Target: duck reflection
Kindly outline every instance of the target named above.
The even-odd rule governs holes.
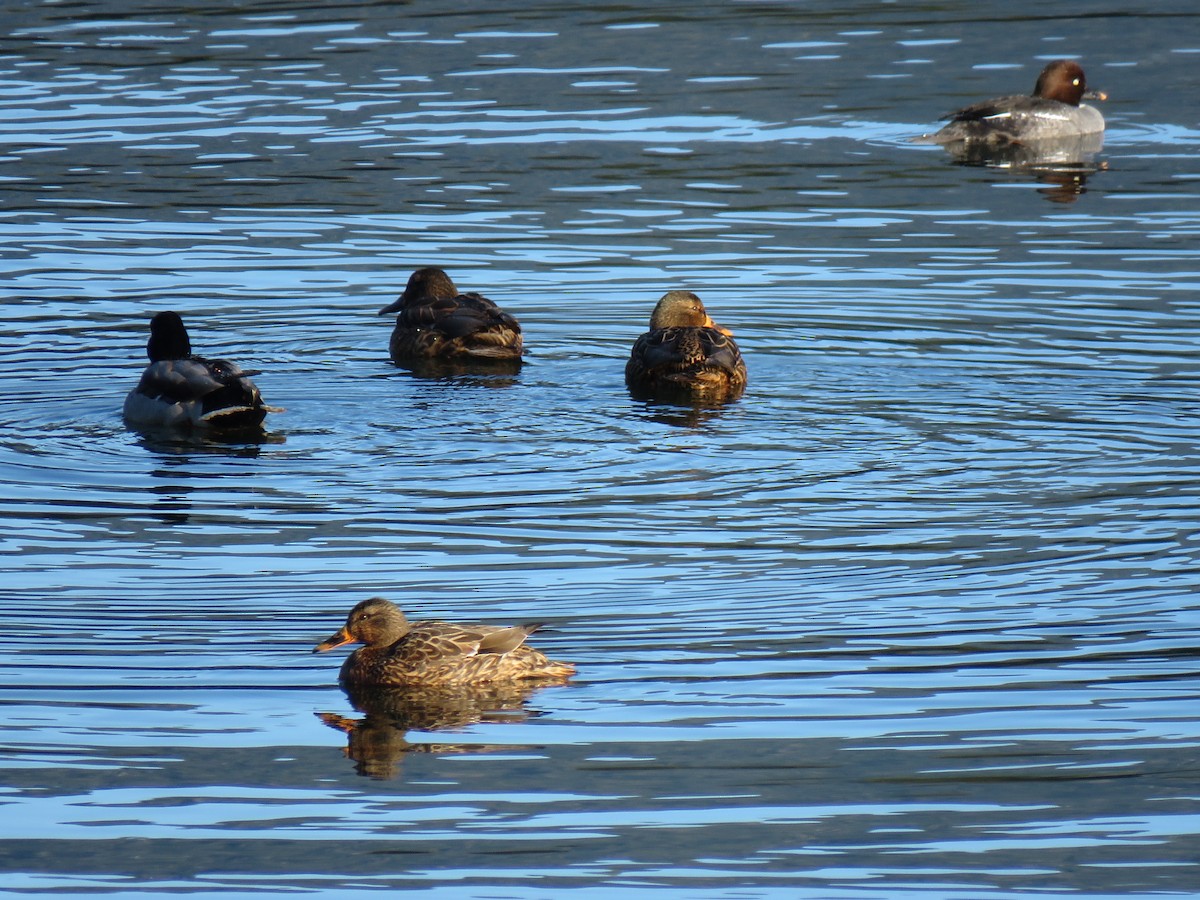
[[[1048,186],[1037,191],[1052,202],[1071,203],[1087,191],[1086,185],[1089,177],[1097,172],[1107,170],[1107,162],[1096,162],[1094,158],[1103,147],[1103,134],[1091,134],[1064,139],[1015,142],[999,145],[987,145],[970,142],[960,142],[944,145],[955,164],[997,169],[1028,177]]]
[[[204,482],[196,480],[195,460],[200,457],[212,455],[235,459],[255,459],[259,457],[263,443],[282,443],[284,439],[280,436],[270,437],[260,430],[256,436],[239,439],[230,434],[216,435],[185,434],[171,431],[141,432],[137,443],[156,457],[154,467],[149,470],[151,481],[148,492],[154,497],[153,511],[162,523],[169,526],[186,525],[190,520],[194,504],[191,498]],[[214,478],[230,470],[222,468],[211,469]]]
[[[195,455],[209,455],[242,458],[258,458],[263,445],[285,443],[284,436],[267,432],[259,428],[211,433],[183,433],[166,429],[140,427],[134,429],[138,434],[137,442],[142,448],[167,458],[186,458]]]
[[[522,361],[501,359],[492,360],[450,359],[412,359],[394,363],[414,378],[429,381],[441,381],[490,387],[510,387],[517,383],[522,367]]]
[[[647,400],[642,403],[642,413],[647,420],[680,428],[696,429],[716,420],[728,411],[730,404],[728,400],[698,400],[694,398],[679,398],[675,403],[663,398],[652,400]]]
[[[477,723],[521,722],[542,714],[526,707],[526,701],[534,692],[544,687],[564,684],[561,678],[516,684],[465,685],[440,687],[393,687],[342,685],[353,708],[364,714],[362,718],[353,718],[330,712],[315,713],[323,723],[346,733],[348,740],[344,753],[353,760],[357,774],[380,780],[392,779],[398,776],[404,755],[411,753],[467,753],[512,749],[512,745],[495,745],[468,743],[408,741],[408,731],[453,731]]]

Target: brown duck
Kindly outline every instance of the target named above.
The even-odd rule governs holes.
[[[362,601],[352,609],[343,628],[314,648],[314,654],[358,641],[366,645],[352,652],[341,668],[339,680],[349,685],[425,686],[477,684],[531,680],[549,681],[565,679],[576,671],[573,664],[549,660],[543,653],[524,645],[526,638],[541,626],[537,624],[502,627],[483,625],[462,625],[431,621],[410,623],[396,604],[379,597]]]
[[[733,399],[743,392],[747,379],[746,367],[730,331],[717,325],[707,313],[699,297],[691,291],[670,291],[659,300],[650,318],[650,330],[636,340],[626,367],[626,384],[636,394],[654,396],[679,396],[714,400]]]
[[[477,293],[460,293],[446,272],[439,268],[425,267],[412,272],[403,294],[393,303],[379,311],[380,315],[397,313],[396,323],[390,339],[389,348],[392,359],[400,364],[425,361],[461,361],[519,363],[523,352],[523,340],[520,326],[515,318],[501,310],[493,301]]]

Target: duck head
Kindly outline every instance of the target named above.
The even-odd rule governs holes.
[[[406,304],[438,299],[451,299],[459,295],[459,290],[444,270],[434,267],[423,267],[413,272],[409,278],[404,291],[396,301],[379,311],[379,315],[394,313],[403,309]]]
[[[1083,98],[1104,100],[1108,97],[1101,92],[1088,92],[1085,73],[1079,64],[1071,60],[1058,60],[1048,64],[1041,72],[1036,82],[1033,95],[1041,98],[1056,100],[1077,107]]]
[[[651,316],[650,323],[650,330],[681,327],[704,327],[713,328],[727,335],[732,335],[731,331],[718,325],[707,313],[699,297],[693,291],[674,290],[663,295],[658,302]]]
[[[345,625],[337,632],[313,648],[313,653],[322,652],[359,641],[369,647],[383,647],[391,645],[408,633],[410,626],[403,612],[393,603],[385,599],[376,597],[360,602],[350,611]]]
[[[151,362],[185,359],[191,355],[190,340],[186,329],[179,315],[172,311],[165,311],[155,314],[150,323],[150,336],[147,346],[147,354]]]

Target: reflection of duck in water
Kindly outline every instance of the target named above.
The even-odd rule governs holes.
[[[265,405],[257,388],[249,377],[258,373],[244,371],[235,364],[223,359],[207,359],[192,355],[188,333],[179,315],[165,310],[156,314],[151,322],[147,353],[150,360],[138,384],[126,397],[123,413],[127,422],[136,427],[213,431],[227,431],[258,428],[268,412],[281,411]]]
[[[707,313],[699,297],[690,291],[670,291],[660,299],[651,316],[649,330],[636,340],[626,367],[626,383],[634,395],[678,399],[722,401],[737,398],[745,388],[747,377],[745,364],[730,331],[717,325]]]
[[[352,609],[343,628],[313,649],[316,653],[358,641],[366,645],[354,651],[343,664],[339,680],[349,685],[437,686],[532,681],[563,680],[575,672],[573,664],[553,661],[524,642],[540,625],[535,624],[506,627],[425,622],[410,623],[396,605],[380,597],[362,601]]]
[[[523,350],[523,340],[520,326],[515,318],[501,310],[493,301],[477,293],[460,293],[450,278],[441,268],[427,267],[412,272],[403,294],[393,303],[379,311],[379,315],[398,313],[388,348],[392,359],[402,365],[441,363],[474,363],[509,369],[519,367]]]
[[[395,777],[404,754],[416,752],[436,753],[481,752],[496,749],[511,749],[511,745],[499,746],[483,744],[439,742],[412,742],[407,739],[406,731],[434,731],[458,729],[480,722],[517,722],[538,714],[525,708],[525,701],[541,684],[527,681],[517,684],[462,685],[441,687],[413,687],[343,686],[353,706],[366,715],[358,719],[331,713],[316,714],[324,723],[348,734],[346,755],[355,761],[357,773],[380,779]]]
[[[1031,95],[1010,95],[976,103],[942,117],[951,121],[937,132],[916,137],[914,142],[948,145],[964,142],[1001,147],[1040,141],[1066,141],[1103,133],[1105,126],[1103,116],[1096,108],[1080,103],[1084,99],[1107,99],[1103,93],[1087,91],[1086,76],[1079,64],[1071,60],[1057,60],[1046,65],[1040,74]]]

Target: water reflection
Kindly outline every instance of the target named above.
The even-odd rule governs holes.
[[[675,427],[695,429],[710,424],[721,417],[737,398],[713,399],[706,400],[685,396],[673,399],[660,397],[648,398],[633,393],[634,398],[642,401],[641,410],[646,420]]]
[[[1103,134],[1091,134],[1064,139],[1007,143],[999,146],[967,141],[942,145],[953,161],[960,165],[992,168],[1027,177],[1048,186],[1037,191],[1050,202],[1072,203],[1086,192],[1087,179],[1096,172],[1108,170],[1107,162],[1094,160],[1103,147]]]
[[[179,457],[185,464],[191,455],[204,455],[251,459],[259,457],[264,445],[286,443],[285,435],[265,431],[259,428],[205,434],[195,433],[182,433],[177,430],[126,426],[138,435],[137,444],[146,450],[167,457]]]
[[[513,745],[416,741],[408,740],[408,731],[428,732],[456,730],[481,722],[495,723],[524,721],[541,714],[526,707],[527,698],[543,687],[562,684],[561,679],[514,684],[431,687],[380,687],[342,686],[351,704],[364,715],[361,719],[330,712],[316,712],[317,717],[328,726],[344,732],[349,739],[344,753],[354,761],[357,773],[380,781],[398,777],[404,756],[413,752],[430,753],[478,752],[490,750],[511,749]]]
[[[149,432],[139,432],[138,445],[156,456],[157,465],[149,470],[150,481],[146,489],[155,498],[151,509],[156,518],[167,526],[182,526],[191,522],[195,504],[194,496],[201,484],[195,480],[198,457],[209,457],[246,460],[259,460],[263,444],[284,444],[285,437],[253,429],[247,434],[229,433],[181,433],[168,428]],[[224,469],[218,464],[206,472],[206,478],[239,477],[234,470]]]
[[[1,880],[12,890],[160,892],[210,886],[237,892],[422,890],[446,896],[537,895],[1018,896],[1195,891],[1196,622],[1196,203],[1200,132],[1172,87],[1191,83],[1195,10],[1171,0],[1152,16],[1050,16],[1026,4],[974,13],[964,4],[496,4],[471,6],[362,4],[349,17],[303,0],[245,8],[79,0],[14,7],[0,67],[7,75],[1,235],[11,289],[0,326],[0,461],[6,581],[3,650],[10,702]],[[451,621],[570,621],[570,654],[603,676],[568,690],[457,706],[385,699],[354,712],[305,650],[330,595],[366,594],[397,583]],[[1082,49],[1124,82],[1104,149],[1114,173],[1086,158],[918,159],[898,143],[928,115],[1027,54]],[[269,372],[285,435],[235,440],[132,435],[122,427],[112,361],[128,361],[151,304],[204,317],[214,345]],[[385,364],[388,322],[367,314],[363,298],[395,297],[395,272],[436,259],[518,305],[534,354],[523,373],[414,372]],[[711,285],[750,362],[753,392],[725,407],[630,400],[620,373],[655,293],[672,284]]]
[[[522,364],[521,359],[507,360],[488,360],[442,359],[430,360],[409,359],[402,361],[394,361],[395,365],[418,379],[450,382],[495,388],[510,387],[517,383]]]

